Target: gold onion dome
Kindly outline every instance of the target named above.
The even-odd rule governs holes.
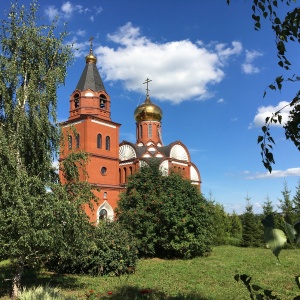
[[[93,63],[96,63],[97,62],[97,58],[93,55],[92,49],[89,54],[85,57],[86,61],[86,63],[91,63],[89,62]]]
[[[147,121],[161,121],[162,117],[162,110],[156,105],[151,102],[149,95],[147,95],[145,102],[137,107],[134,112],[134,117],[136,121],[136,122]]]

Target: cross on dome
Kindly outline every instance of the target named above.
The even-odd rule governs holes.
[[[148,87],[149,82],[153,81],[152,80],[151,81],[148,77],[143,84],[147,84],[146,92],[147,90],[147,96],[149,96],[149,91],[150,91]]]

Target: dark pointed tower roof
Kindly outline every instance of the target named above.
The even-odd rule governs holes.
[[[76,89],[83,91],[89,89],[90,89],[96,92],[101,91],[105,91],[105,88],[102,80],[96,65],[97,59],[93,54],[92,43],[93,38],[90,39],[91,43],[90,52],[86,57],[86,65],[81,76],[79,81],[76,87]]]

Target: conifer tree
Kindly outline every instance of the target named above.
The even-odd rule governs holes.
[[[246,199],[247,203],[246,208],[246,210],[242,217],[242,223],[243,227],[242,236],[242,242],[243,246],[247,247],[256,246],[260,246],[262,242],[262,238],[263,234],[262,227],[260,224],[260,221],[257,215],[256,217],[253,211],[253,206],[250,202],[251,198],[247,196]]]
[[[240,245],[240,244],[242,240],[242,228],[243,230],[242,222],[240,216],[237,215],[235,211],[233,211],[229,218],[230,218],[230,235],[231,239],[233,239],[235,245]]]
[[[274,213],[274,208],[272,202],[269,197],[268,194],[265,201],[263,204],[263,213],[264,217],[266,216]]]
[[[293,224],[295,217],[295,215],[293,211],[293,202],[290,198],[291,190],[288,189],[288,185],[285,179],[284,182],[284,187],[282,191],[281,191],[283,199],[278,199],[280,203],[278,206],[281,210],[283,214],[285,221],[290,224]]]
[[[300,216],[300,178],[298,181],[298,184],[296,188],[296,192],[293,198],[292,203],[293,201],[294,211],[295,213],[297,218],[299,218]]]

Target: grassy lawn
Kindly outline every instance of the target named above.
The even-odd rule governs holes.
[[[300,275],[300,250],[283,250],[280,255],[281,263],[280,265],[269,249],[238,248],[231,246],[214,247],[212,254],[208,257],[185,260],[172,260],[150,259],[139,261],[136,273],[131,275],[120,277],[96,277],[65,275],[57,275],[45,272],[35,275],[31,273],[24,276],[24,286],[51,284],[59,287],[65,295],[73,295],[75,299],[87,299],[86,294],[99,295],[88,299],[111,299],[115,300],[138,299],[151,299],[156,300],[160,299],[175,300],[180,299],[201,300],[222,299],[250,299],[246,288],[240,283],[235,282],[234,277],[236,273],[252,275],[252,282],[264,288],[275,290],[282,300],[292,299],[300,293],[294,279],[296,275]],[[8,276],[7,263],[1,263],[0,268],[0,299],[9,299],[7,293],[9,282],[2,280]]]

